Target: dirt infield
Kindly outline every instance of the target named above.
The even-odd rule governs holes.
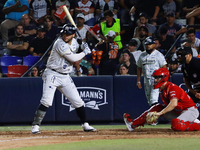
[[[84,132],[81,130],[68,130],[64,131],[62,130],[44,131],[43,130],[41,134],[36,134],[34,135],[30,134],[30,131],[18,131],[0,132],[0,149],[17,148],[22,147],[33,146],[42,145],[46,145],[58,143],[67,143],[81,141],[93,140],[104,139],[126,139],[147,138],[173,138],[194,137],[200,137],[200,132],[194,131],[196,132],[175,132],[170,129],[159,129],[157,128],[153,129],[143,128],[139,128],[130,133],[127,129],[101,129],[96,132]]]

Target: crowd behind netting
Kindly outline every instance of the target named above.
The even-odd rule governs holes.
[[[68,9],[75,22],[81,36],[83,42],[87,42],[92,52],[91,54],[87,55],[81,60],[73,64],[74,67],[71,76],[117,75],[137,75],[137,62],[141,54],[147,50],[144,42],[147,37],[151,37],[155,43],[154,49],[160,52],[165,57],[170,74],[177,73],[181,73],[181,66],[177,60],[176,49],[182,46],[187,46],[191,47],[193,53],[193,57],[199,57],[200,35],[200,0],[1,0],[0,5],[2,12],[0,15],[0,55],[1,62],[0,71],[0,77],[9,77],[8,72],[12,70],[11,66],[21,66],[26,71],[31,67],[31,71],[26,75],[32,77],[40,77],[42,70],[46,68],[46,63],[51,52],[52,44],[59,35],[64,24],[71,24],[62,8],[65,5]],[[42,61],[37,66],[32,67],[41,57]],[[80,39],[77,34],[77,39]]]

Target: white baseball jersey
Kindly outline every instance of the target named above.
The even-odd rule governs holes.
[[[88,2],[84,4],[80,1],[78,3],[78,7],[83,11],[87,12],[93,7],[93,3],[90,1],[88,1]],[[85,15],[85,21],[87,21],[92,18],[94,18],[94,13],[88,13],[90,14]]]
[[[142,52],[143,51],[138,50],[136,51],[130,53],[132,53],[134,57],[136,62],[138,61],[139,57]]]
[[[142,70],[144,77],[149,78],[151,78],[151,76],[154,70],[158,69],[162,67],[167,64],[167,63],[163,55],[163,54],[156,50],[155,50],[150,54],[149,54],[145,51],[141,53],[139,58],[136,64],[137,64],[138,67],[142,68]]]
[[[79,45],[75,39],[73,38],[70,46],[69,44],[68,44],[63,41],[61,37],[59,37],[54,44],[54,45],[51,52],[50,56],[47,63],[47,68],[53,69],[57,71],[57,72],[64,73],[68,73],[72,72],[73,67],[72,63],[66,60],[67,59],[63,57],[64,54],[73,53],[75,54],[79,46]]]
[[[79,55],[80,60],[84,55],[75,54],[79,46],[76,40],[72,39],[71,45],[70,45],[62,40],[62,37],[59,37],[55,42],[53,47],[49,58],[47,63],[47,67],[44,72],[42,77],[43,81],[43,92],[42,97],[40,102],[45,106],[50,107],[48,106],[52,106],[55,90],[58,89],[71,103],[75,108],[78,108],[84,105],[84,103],[80,96],[74,83],[68,73],[72,71],[73,67],[72,63],[71,63],[65,58],[67,54],[69,57],[73,57],[73,55]],[[65,73],[66,75],[62,74]]]
[[[85,26],[82,26],[84,27],[80,29],[79,32],[80,34],[82,39],[85,39],[86,37],[87,30]],[[76,35],[78,36],[77,32]]]

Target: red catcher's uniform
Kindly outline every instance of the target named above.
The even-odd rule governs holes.
[[[186,110],[191,107],[196,107],[195,103],[193,101],[189,95],[181,88],[174,84],[170,82],[166,82],[168,83],[166,84],[164,89],[161,94],[161,98],[163,102],[166,106],[169,104],[171,99],[176,98],[178,99],[178,104],[175,108],[174,111],[179,114],[180,113],[184,110]]]

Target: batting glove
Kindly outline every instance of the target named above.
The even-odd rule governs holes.
[[[85,55],[87,55],[91,53],[91,51],[87,43],[85,43],[83,44],[84,48],[83,53],[84,51]]]

